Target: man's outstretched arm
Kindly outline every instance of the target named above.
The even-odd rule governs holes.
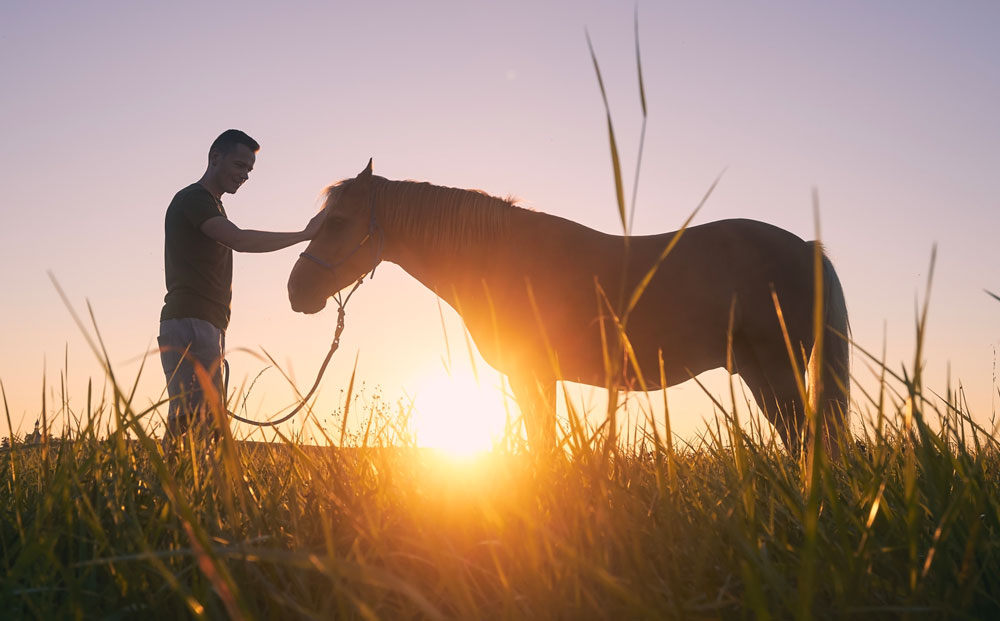
[[[325,212],[321,212],[312,218],[306,228],[301,231],[291,232],[279,232],[242,229],[223,216],[212,217],[205,221],[200,228],[205,235],[237,252],[259,253],[276,251],[303,241],[311,240],[318,233]]]

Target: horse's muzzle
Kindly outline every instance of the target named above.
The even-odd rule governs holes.
[[[299,266],[295,265],[287,283],[288,297],[291,307],[294,311],[309,314],[317,313],[325,308],[328,296],[317,291],[315,283],[310,283],[299,272]]]
[[[289,298],[291,305],[292,311],[308,314],[314,314],[324,309],[326,305],[326,298],[320,298],[309,301],[297,298],[290,295]]]

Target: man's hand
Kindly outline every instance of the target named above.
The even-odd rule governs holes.
[[[326,216],[326,208],[325,208],[315,215],[309,222],[303,232],[305,234],[306,238],[310,240],[315,238],[319,233]]]

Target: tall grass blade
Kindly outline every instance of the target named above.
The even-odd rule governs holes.
[[[771,288],[772,299],[785,343],[786,348],[796,381],[796,384],[802,403],[808,403],[807,393],[803,378],[803,372],[801,371],[797,361],[797,357],[789,335],[780,302],[773,284]]]
[[[630,212],[626,235],[631,235],[633,231],[634,219],[636,208],[637,196],[647,123],[648,118],[640,51],[638,14],[638,6],[635,6],[635,45],[639,92],[642,114],[642,125],[640,133],[639,142]]]
[[[343,416],[340,433],[338,446],[345,447],[344,441],[345,441],[348,417],[352,401],[353,390],[356,376],[357,367],[360,351],[357,351],[347,390]]]
[[[627,238],[629,233],[626,217],[625,205],[620,160],[607,96],[597,58],[591,40],[589,32],[585,32],[588,46],[593,63],[605,109],[615,185],[616,199],[622,228]]]
[[[632,291],[627,305],[622,313],[623,323],[627,325],[629,316],[636,306],[645,290],[661,265],[679,241],[684,232],[715,190],[724,172],[722,171],[709,188],[696,207],[660,254],[655,262],[648,269],[646,273]]]
[[[437,305],[445,347],[445,355],[446,357],[444,361],[446,372],[450,374],[452,366],[450,346],[448,336],[446,324],[443,312],[442,301],[441,296],[436,296]]]

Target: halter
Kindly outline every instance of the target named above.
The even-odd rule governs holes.
[[[346,296],[342,299],[339,291],[333,296],[338,305],[338,314],[337,325],[331,346],[317,374],[315,382],[299,404],[290,412],[281,418],[269,421],[259,421],[245,418],[230,412],[231,417],[238,421],[257,426],[275,426],[290,419],[301,410],[315,392],[334,353],[339,347],[340,338],[345,325],[345,307],[350,298],[363,282],[366,276],[374,277],[375,269],[381,261],[385,238],[384,231],[377,222],[374,200],[374,194],[372,194],[369,207],[370,211],[369,227],[367,235],[343,258],[332,264],[320,258],[305,252],[300,253],[300,257],[311,260],[331,273],[362,248],[364,244],[374,237],[378,238],[374,256],[374,262],[370,271],[362,274]],[[224,394],[228,394],[229,368],[228,361],[224,360],[225,380]]]
[[[381,260],[384,244],[384,231],[379,225],[376,218],[376,211],[374,201],[374,194],[372,194],[369,207],[370,213],[368,233],[349,253],[339,260],[332,264],[321,258],[302,251],[299,256],[312,261],[330,272],[334,272],[336,268],[343,264],[362,248],[373,236],[378,235],[378,242],[375,251],[374,262],[371,270],[360,277],[355,287],[356,289],[369,273],[373,278],[375,270]],[[348,297],[354,292],[353,288]]]

